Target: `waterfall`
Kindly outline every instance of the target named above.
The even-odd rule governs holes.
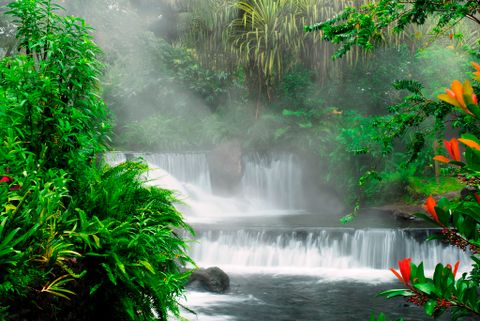
[[[265,217],[277,220],[280,214],[296,214],[294,209],[301,209],[304,191],[302,184],[302,169],[296,156],[287,154],[278,154],[265,157],[256,154],[243,156],[243,173],[238,194],[228,197],[213,194],[209,163],[205,153],[155,153],[148,154],[115,152],[106,154],[105,159],[112,164],[117,164],[128,159],[141,158],[148,162],[151,169],[146,176],[147,183],[177,191],[177,196],[187,206],[178,207],[190,224],[203,223],[197,231],[196,241],[191,246],[191,256],[200,267],[218,266],[228,271],[273,272],[300,274],[314,273],[323,277],[330,275],[339,278],[372,278],[380,275],[389,280],[392,276],[388,268],[397,266],[397,261],[410,256],[415,263],[424,262],[426,270],[433,269],[437,262],[454,264],[459,259],[466,268],[470,262],[469,256],[453,247],[434,241],[424,242],[430,231],[417,229],[384,229],[312,228],[293,228],[288,226],[273,228],[247,228],[244,222],[255,222]],[[302,215],[294,217],[302,220]],[[364,274],[359,277],[358,271]]]
[[[275,204],[277,207],[287,209],[301,209],[303,196],[302,183],[302,170],[298,163],[298,158],[291,154],[280,154],[269,157],[261,157],[256,154],[244,156],[244,175],[242,179],[242,189],[246,198],[262,198],[271,204]]]
[[[146,153],[124,152],[110,152],[105,155],[106,162],[115,165],[130,159],[141,159],[147,162],[151,169],[146,178],[152,184],[165,188],[176,190],[178,198],[182,200],[188,206],[180,208],[190,217],[201,218],[210,218],[255,216],[271,214],[276,215],[283,211],[290,213],[294,210],[298,211],[301,207],[303,191],[301,182],[302,171],[295,156],[288,154],[280,154],[262,158],[258,155],[248,155],[243,158],[244,175],[240,183],[241,188],[236,195],[232,195],[228,197],[215,195],[212,191],[211,175],[206,153]]]
[[[193,184],[207,191],[211,191],[210,173],[205,153],[159,153],[111,152],[106,154],[106,162],[114,165],[125,161],[128,159],[140,159],[148,162],[153,169],[161,169],[179,181],[185,183]]]
[[[409,257],[418,264],[423,261],[426,270],[432,270],[436,263],[452,264],[460,260],[463,266],[467,266],[470,260],[468,255],[451,246],[446,246],[436,241],[423,241],[432,232],[422,229],[379,229],[312,228],[308,229],[278,229],[202,230],[197,232],[197,242],[192,245],[191,255],[199,266],[219,266],[228,270],[229,268],[248,269],[289,269],[297,273],[307,270],[327,268],[340,270],[359,269],[381,269],[386,270],[391,267],[397,267],[398,260]]]

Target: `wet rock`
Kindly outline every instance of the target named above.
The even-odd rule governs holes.
[[[390,204],[382,206],[371,208],[378,211],[386,212],[394,217],[395,219],[400,220],[416,221],[419,220],[415,215],[415,213],[422,212],[424,211],[420,205],[395,204]]]
[[[230,285],[230,280],[228,275],[224,271],[217,267],[212,267],[205,269],[199,269],[193,272],[190,277],[188,284],[188,288],[193,288],[199,290],[203,290],[211,292],[220,293],[224,293],[229,289]]]
[[[393,216],[396,220],[413,221],[424,221],[415,216],[416,213],[425,213],[423,206],[426,202],[426,199],[424,199],[415,204],[393,203],[371,208],[372,209],[378,211],[385,212],[385,214]],[[460,197],[460,191],[454,191],[438,195],[433,196],[435,200],[446,198],[451,200]],[[468,193],[468,191],[462,191],[462,193]]]
[[[242,149],[239,141],[233,140],[221,144],[207,155],[210,171],[210,176],[212,184],[212,189],[215,194],[224,195],[234,195],[239,189],[241,180],[243,175],[242,154]]]

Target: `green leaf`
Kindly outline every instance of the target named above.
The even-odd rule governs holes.
[[[434,285],[431,283],[419,283],[414,285],[415,288],[428,295],[432,293],[435,293],[436,289]]]
[[[384,291],[378,294],[378,296],[386,296],[388,300],[389,299],[398,296],[412,296],[413,294],[411,290],[405,289],[393,289],[385,291]]]
[[[427,315],[432,316],[435,310],[436,304],[436,300],[428,300],[424,305],[424,310]]]

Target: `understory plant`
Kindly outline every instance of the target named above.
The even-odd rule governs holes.
[[[141,177],[148,167],[138,163],[127,163],[114,167],[103,164],[100,156],[107,148],[110,125],[107,109],[102,101],[99,80],[103,67],[97,57],[101,52],[92,40],[91,29],[82,19],[59,14],[60,7],[49,0],[19,0],[9,3],[8,10],[16,27],[17,50],[0,62],[0,182],[0,320],[166,320],[169,313],[178,314],[177,298],[181,295],[188,272],[182,267],[190,260],[185,251],[186,245],[181,230],[190,230],[173,204],[175,200],[171,192],[153,187],[146,187]]]

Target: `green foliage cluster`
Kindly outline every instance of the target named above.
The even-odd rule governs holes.
[[[436,101],[422,95],[423,87],[419,82],[409,81],[398,81],[395,86],[410,93],[402,103],[391,106],[389,117],[378,120],[376,126],[380,129],[386,143],[405,136],[412,127],[424,129],[415,134],[416,138],[411,149],[410,160],[415,160],[425,149],[426,134],[430,130],[437,135],[447,128],[445,124],[449,119],[458,133],[463,134],[461,139],[452,139],[444,142],[450,158],[436,155],[435,160],[447,163],[451,166],[448,172],[462,181],[471,193],[460,199],[450,201],[444,198],[437,202],[431,195],[424,206],[429,215],[417,214],[422,218],[440,227],[440,232],[431,238],[440,239],[471,254],[472,264],[470,271],[457,278],[457,273],[460,263],[446,262],[437,264],[432,278],[425,276],[423,264],[414,264],[407,258],[399,261],[400,272],[392,271],[406,288],[385,291],[381,294],[389,298],[401,296],[411,303],[422,307],[427,315],[437,318],[448,310],[452,321],[471,316],[476,317],[480,316],[479,277],[480,213],[479,180],[480,145],[478,138],[478,102],[475,93],[479,91],[477,83],[472,87],[468,81],[462,84],[455,80],[446,93],[438,96],[443,102]],[[464,18],[480,23],[476,15],[480,6],[474,1],[443,1],[433,2],[416,0],[408,2],[392,0],[385,0],[359,8],[349,8],[334,18],[323,23],[306,27],[307,31],[322,30],[324,39],[342,44],[335,57],[341,57],[355,45],[370,49],[376,41],[381,38],[381,32],[394,24],[397,31],[404,30],[408,24],[424,24],[429,16],[438,16],[438,22],[434,30],[440,32],[443,28],[447,28]],[[466,146],[463,161],[458,144],[459,140]],[[475,80],[479,81],[478,74],[479,66],[474,64],[477,71]],[[379,320],[385,320],[385,316],[380,313]],[[372,321],[378,320],[372,316]]]
[[[110,127],[107,110],[100,97],[99,78],[103,69],[97,58],[99,51],[90,34],[91,30],[82,19],[57,14],[60,7],[49,0],[20,0],[9,3],[9,12],[17,27],[18,46],[14,54],[0,61],[0,135],[4,141],[0,147],[0,290],[0,320],[94,320],[166,320],[168,312],[178,313],[177,299],[181,294],[188,273],[182,267],[189,259],[185,252],[186,243],[175,230],[189,229],[172,204],[176,200],[169,191],[143,186],[141,175],[148,169],[144,164],[128,163],[113,168],[99,163],[96,156],[105,151]]]
[[[452,27],[464,18],[468,18],[476,23],[480,23],[480,21],[476,16],[479,4],[475,1],[452,1],[448,0],[434,1],[413,0],[409,1],[393,0],[380,0],[380,1],[364,5],[359,8],[349,7],[336,16],[321,23],[305,26],[305,31],[314,31],[319,30],[323,32],[323,39],[336,44],[341,44],[334,56],[336,58],[342,57],[351,50],[354,45],[368,50],[374,48],[374,45],[383,40],[386,34],[392,27],[395,32],[403,31],[411,24],[423,25],[434,15],[437,19],[434,31],[439,33]]]
[[[380,293],[388,298],[400,296],[405,297],[407,301],[423,307],[426,314],[435,318],[450,310],[451,320],[457,320],[463,317],[480,315],[480,299],[478,291],[479,283],[480,260],[479,256],[480,242],[479,225],[480,199],[478,195],[479,185],[479,173],[480,147],[479,140],[473,135],[465,133],[460,140],[466,145],[465,160],[456,159],[459,152],[458,146],[454,146],[447,151],[453,159],[449,161],[453,168],[454,175],[460,177],[466,186],[471,190],[471,194],[461,199],[451,201],[445,198],[439,200],[438,202],[430,196],[425,205],[428,215],[419,212],[418,216],[441,228],[441,231],[429,238],[443,240],[451,245],[471,253],[472,263],[472,270],[455,279],[460,262],[456,263],[454,268],[449,264],[444,265],[439,263],[436,267],[432,278],[426,277],[424,271],[422,262],[418,266],[406,259],[399,262],[400,268],[400,274],[393,270],[395,274],[407,288],[391,290]]]

